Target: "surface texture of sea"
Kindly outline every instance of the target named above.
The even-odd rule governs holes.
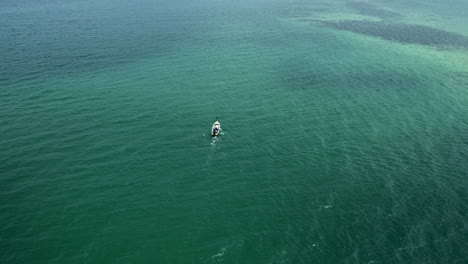
[[[176,0],[1,0],[0,5],[0,263],[294,263],[468,263],[468,1],[421,0],[369,1],[210,0],[198,1]],[[208,132],[218,115],[224,132],[214,140]]]

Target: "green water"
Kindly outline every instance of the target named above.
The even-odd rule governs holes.
[[[463,15],[468,6],[465,1],[374,1],[349,5],[349,1],[142,1],[9,1],[0,4],[0,263],[468,263],[468,246],[468,19]],[[209,133],[216,116],[220,118],[223,134],[214,140]]]

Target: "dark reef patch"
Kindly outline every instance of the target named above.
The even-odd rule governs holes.
[[[323,23],[324,21],[319,19],[305,18],[299,18],[301,19],[297,19],[297,21],[302,22],[320,23]]]
[[[318,12],[317,13],[329,11],[329,9],[327,8],[311,8],[310,10],[314,12]]]
[[[399,13],[379,8],[372,4],[364,2],[349,2],[347,5],[351,8],[355,10],[359,13],[363,15],[378,17],[384,19],[398,18],[400,15]]]
[[[338,87],[345,87],[352,85],[368,90],[380,91],[387,88],[402,89],[405,87],[424,86],[425,80],[409,74],[404,74],[386,70],[369,72],[351,72],[349,71],[343,72],[339,75],[332,71],[301,71],[300,69],[296,71],[291,71],[288,75],[282,74],[278,74],[279,80],[283,87],[287,87],[292,90],[298,91]]]
[[[462,35],[433,28],[427,26],[406,24],[400,24],[381,22],[354,20],[347,20],[336,22],[322,21],[321,23],[325,25],[336,29],[349,31],[381,38],[387,40],[396,41],[401,43],[426,45],[431,46],[445,46],[468,47],[468,38]]]
[[[329,10],[328,8],[324,8],[318,7],[313,8],[309,6],[298,4],[289,4],[287,5],[279,5],[277,6],[277,10],[281,16],[292,18],[296,18],[307,17],[316,14],[328,11]]]
[[[451,74],[453,75],[452,76],[451,80],[453,80],[456,84],[460,86],[464,86],[468,87],[468,72],[455,72]]]

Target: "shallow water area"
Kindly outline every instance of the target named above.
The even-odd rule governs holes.
[[[468,68],[465,41],[468,34],[460,24],[468,22],[458,11],[468,7],[464,1],[454,1],[451,6],[440,1],[281,1],[129,1],[6,1],[0,3],[0,32],[4,45],[0,45],[0,200],[0,257],[3,263],[320,263],[465,263],[468,250],[466,221],[468,209],[468,133]],[[209,129],[218,115],[223,129],[218,137],[212,138]],[[430,37],[437,32],[441,42]]]

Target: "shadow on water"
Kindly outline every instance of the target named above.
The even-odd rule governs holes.
[[[354,20],[345,20],[336,22],[324,21],[320,21],[320,23],[329,27],[341,30],[351,31],[352,32],[381,38],[382,39],[394,41],[409,44],[417,44],[431,46],[443,46],[468,47],[468,38],[462,35],[457,34],[426,26],[418,25],[370,21]]]
[[[365,2],[348,2],[347,6],[355,10],[360,14],[370,16],[376,17],[384,19],[398,18],[401,16],[399,13],[379,8],[376,6],[372,4]]]

